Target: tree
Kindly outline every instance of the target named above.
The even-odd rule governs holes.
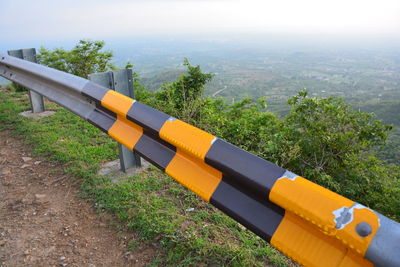
[[[146,95],[152,99],[143,100],[148,104],[153,105],[171,115],[194,124],[199,121],[201,112],[207,101],[204,97],[205,84],[212,79],[213,75],[208,73],[203,73],[198,65],[193,67],[186,58],[183,63],[187,70],[184,74],[180,75],[177,81],[168,84],[164,84],[161,89],[152,94],[148,94]]]
[[[115,68],[111,62],[113,55],[112,51],[100,51],[104,48],[105,42],[103,41],[80,40],[79,42],[72,50],[68,51],[61,48],[57,48],[52,51],[43,47],[39,48],[38,63],[76,75],[84,78],[88,78],[89,74],[96,72],[103,72]]]
[[[290,113],[285,119],[285,125],[290,128],[290,134],[289,138],[299,149],[298,157],[289,162],[285,167],[351,199],[378,210],[394,218],[400,219],[400,172],[397,166],[387,164],[374,156],[369,152],[372,147],[384,144],[392,126],[384,124],[380,121],[375,119],[373,114],[354,110],[340,98],[333,97],[323,98],[309,98],[304,90],[297,95],[291,98],[288,103],[292,106]]]
[[[302,91],[296,96],[291,98],[288,102],[292,107],[290,114],[285,119],[286,123],[293,126],[293,138],[297,138],[302,151],[302,155],[300,161],[296,162],[296,165],[304,165],[317,170],[330,171],[336,170],[342,166],[345,159],[350,155],[359,154],[376,145],[380,145],[384,143],[392,126],[382,124],[380,120],[375,120],[373,114],[357,111],[352,109],[341,99],[336,97],[320,98],[307,98],[307,91]]]

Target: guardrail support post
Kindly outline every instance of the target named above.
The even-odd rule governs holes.
[[[94,73],[89,75],[89,79],[94,82],[102,86],[109,88],[129,97],[134,98],[134,93],[132,73],[132,69],[122,69],[118,70],[100,73]],[[139,155],[126,147],[119,143],[118,144],[119,155],[120,161],[120,167],[122,172],[126,173],[127,169],[131,167],[141,167],[141,160]]]
[[[31,48],[27,49],[11,50],[7,53],[11,56],[12,56],[32,62],[37,63],[36,55],[36,51],[35,48]],[[29,95],[30,103],[31,103],[32,113],[40,113],[45,111],[43,96],[31,90],[27,90],[29,91]]]

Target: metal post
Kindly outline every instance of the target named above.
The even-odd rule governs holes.
[[[107,72],[90,74],[89,79],[94,82],[105,87],[109,88],[129,97],[134,98],[134,92],[132,74],[132,69],[123,69],[121,70],[111,71]],[[141,160],[139,155],[126,147],[119,143],[118,142],[118,146],[120,162],[121,171],[126,172],[127,169],[131,167],[141,167]]]
[[[11,50],[7,53],[11,56],[12,56],[32,62],[37,63],[36,55],[36,51],[35,48],[31,48],[27,49]],[[37,113],[44,112],[45,110],[43,96],[33,91],[29,90],[29,97],[31,105],[32,111],[32,113]]]

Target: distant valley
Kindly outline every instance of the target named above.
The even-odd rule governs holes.
[[[379,49],[369,49],[361,47],[343,48],[339,49],[318,47],[314,49],[306,48],[263,48],[259,46],[251,48],[225,47],[218,43],[214,48],[205,45],[203,49],[176,51],[172,53],[141,54],[131,58],[136,70],[140,75],[142,82],[148,90],[156,90],[166,83],[176,80],[183,71],[182,61],[186,57],[194,64],[199,64],[204,72],[210,72],[215,75],[213,79],[208,85],[206,91],[207,95],[211,97],[221,97],[230,103],[246,97],[256,98],[266,97],[269,110],[284,115],[290,110],[285,101],[302,89],[306,89],[311,97],[322,97],[335,96],[344,98],[356,109],[375,113],[378,119],[395,126],[389,138],[388,144],[385,149],[378,151],[381,156],[390,162],[399,164],[400,160],[400,129],[400,49],[391,48]]]

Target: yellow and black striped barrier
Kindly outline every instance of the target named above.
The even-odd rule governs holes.
[[[379,217],[377,213],[365,207],[328,190],[222,140],[197,128],[116,92],[88,84],[81,93],[97,102],[100,110],[104,108],[109,111],[102,116],[95,110],[89,121],[126,146],[134,150],[186,187],[230,216],[301,264],[312,266],[371,266],[371,262],[365,258],[368,248],[379,229]]]
[[[322,187],[182,121],[116,92],[80,78],[41,66],[28,64],[12,59],[3,57],[0,61],[0,75],[10,79],[42,94],[68,108],[105,132],[117,141],[136,152],[189,189],[267,241],[300,264],[308,266],[400,266],[400,228],[399,224],[372,210]],[[47,93],[51,86],[67,99],[59,99],[58,92]],[[81,104],[86,101],[87,106],[74,107],[75,101]],[[69,89],[65,88],[69,82],[75,84]],[[68,90],[72,91],[73,98],[66,94]],[[46,85],[46,79],[51,79],[51,85]]]

